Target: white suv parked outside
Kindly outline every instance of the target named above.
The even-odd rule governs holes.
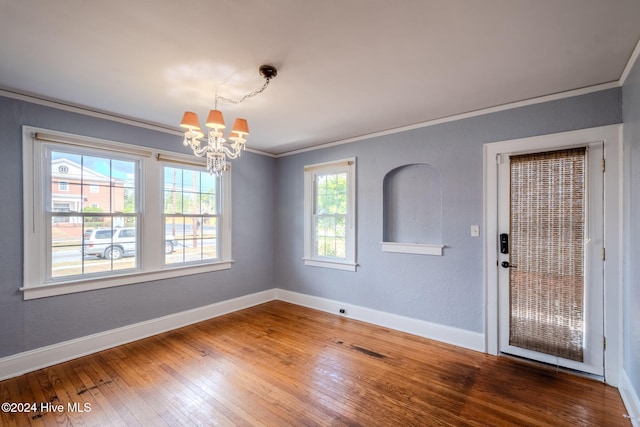
[[[105,228],[89,229],[85,231],[84,236],[83,255],[88,256],[92,255],[100,258],[113,259],[119,259],[126,255],[135,255],[136,249],[136,229],[132,227],[125,227],[121,228]],[[165,243],[165,253],[169,254],[173,252],[178,243],[173,236],[167,236]]]

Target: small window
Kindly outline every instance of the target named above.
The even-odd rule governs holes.
[[[99,186],[94,184],[95,185],[90,185],[90,193],[95,193],[93,194],[99,193]]]
[[[356,271],[355,248],[355,158],[308,166],[305,167],[305,250],[304,259],[306,265],[352,271]]]
[[[164,212],[165,264],[171,266],[188,263],[206,263],[220,260],[221,256],[219,247],[220,199],[220,183],[223,178],[209,173],[201,168],[187,168],[168,164],[164,166],[163,199]]]
[[[69,190],[69,183],[65,181],[62,181],[58,182],[58,190],[61,191],[68,192]]]

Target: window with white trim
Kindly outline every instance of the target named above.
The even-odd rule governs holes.
[[[138,243],[134,237],[141,220],[139,202],[136,194],[140,194],[139,183],[140,157],[126,154],[46,142],[42,145],[44,166],[43,188],[45,227],[48,238],[44,245],[48,248],[46,281],[68,280],[79,277],[108,275],[116,271],[138,269]],[[101,179],[106,190],[106,209],[99,208],[97,203],[92,203],[91,186],[88,182]],[[59,210],[60,202],[70,198],[76,201],[73,209]],[[64,176],[65,190],[61,190],[59,169],[68,169]],[[60,194],[55,187],[66,193]]]
[[[209,175],[202,160],[193,156],[150,149],[132,145],[49,131],[23,126],[24,233],[24,299],[30,299],[156,280],[231,268],[230,171],[219,178]],[[170,182],[175,172],[176,182]]]
[[[170,163],[166,163],[163,168],[164,183],[163,204],[164,209],[163,218],[166,245],[165,256],[165,264],[172,265],[206,262],[210,260],[216,260],[220,259],[218,232],[218,225],[220,221],[220,178],[199,168],[174,165]]]
[[[351,158],[333,162],[304,166],[304,204],[305,210],[304,251],[304,261],[306,265],[351,271],[355,271],[357,266],[355,257],[356,251],[355,232],[356,228],[355,201],[355,170],[356,158]]]

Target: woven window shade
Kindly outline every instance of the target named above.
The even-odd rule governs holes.
[[[584,357],[584,250],[585,216],[585,174],[586,148],[579,148],[511,157],[511,240],[510,263],[514,268],[510,268],[510,345],[581,362]]]

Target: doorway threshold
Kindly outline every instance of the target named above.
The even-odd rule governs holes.
[[[597,375],[548,363],[543,362],[503,352],[499,352],[499,357],[502,357],[516,361],[548,371],[555,373],[565,373],[593,380],[599,382],[606,383],[604,376]]]

